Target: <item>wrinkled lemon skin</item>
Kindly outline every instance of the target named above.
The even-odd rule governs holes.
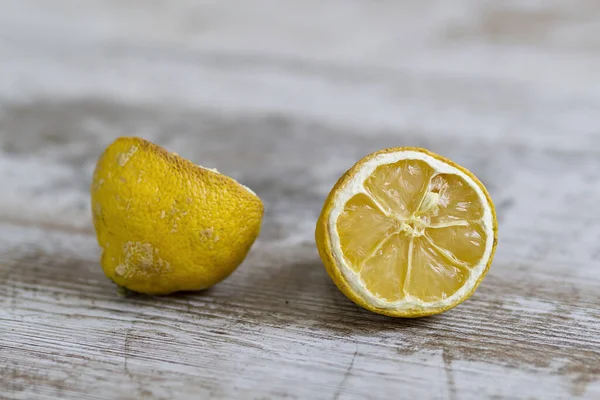
[[[147,294],[162,295],[180,291],[200,290],[212,286],[229,276],[244,259],[260,231],[264,209],[261,200],[251,191],[227,176],[198,166],[141,138],[126,137],[118,139],[107,148],[98,160],[91,187],[91,202],[94,225],[99,245],[102,249],[101,264],[106,276],[119,285],[133,291]]]
[[[415,318],[439,314],[455,307],[472,296],[489,270],[493,260],[498,241],[498,227],[496,214],[491,197],[483,184],[470,171],[448,159],[422,148],[406,147],[399,147],[381,150],[367,156],[360,160],[351,168],[339,178],[326,199],[315,229],[315,238],[318,251],[326,271],[338,289],[348,298],[360,307],[375,313],[392,317]],[[339,269],[337,260],[332,251],[331,234],[329,223],[330,215],[335,205],[335,200],[339,191],[349,183],[365,163],[371,159],[383,154],[399,152],[412,151],[421,152],[453,166],[463,172],[479,185],[485,195],[492,212],[494,237],[493,246],[489,260],[484,271],[472,289],[456,302],[443,307],[439,307],[424,309],[407,309],[397,310],[378,307],[370,303],[356,291],[352,287]]]

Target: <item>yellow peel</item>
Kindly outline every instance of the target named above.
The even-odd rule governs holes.
[[[257,196],[231,178],[217,172],[200,167],[143,139],[137,138],[120,138],[107,148],[98,161],[91,187],[92,214],[99,245],[103,250],[101,262],[105,274],[117,284],[133,291],[150,294],[166,294],[178,291],[197,290],[212,286],[230,275],[243,260],[259,233],[263,214],[263,204]]]

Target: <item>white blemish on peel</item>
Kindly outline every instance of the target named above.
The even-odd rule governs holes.
[[[212,239],[214,233],[214,229],[212,228],[208,228],[201,231],[200,232],[201,237],[203,240]]]
[[[196,165],[200,168],[206,170],[211,171],[217,174],[222,174],[215,168],[211,168],[205,167],[201,165]]]
[[[96,217],[100,217],[102,213],[102,207],[100,203],[95,203],[93,207],[94,214]]]
[[[105,182],[104,179],[100,179],[95,182],[94,181],[93,189],[95,190],[99,190]]]
[[[116,266],[115,273],[126,278],[136,275],[141,276],[155,275],[167,273],[171,268],[170,263],[157,256],[159,251],[153,247],[150,243],[130,242],[126,242],[123,246],[122,250],[124,259],[122,263]]]
[[[250,193],[255,196],[257,196],[255,192],[248,187],[242,184],[239,184]]]
[[[118,159],[117,159],[119,166],[124,167],[132,156],[138,151],[138,147],[134,145],[125,153],[122,153],[118,155]]]
[[[230,177],[227,177],[233,180],[241,186],[252,195],[257,196],[255,192],[248,187],[240,183],[234,179]],[[217,174],[222,175],[216,168],[208,168],[201,165],[197,165],[199,168],[213,172]]]
[[[126,272],[126,268],[124,264],[119,264],[115,269],[115,273],[120,276],[124,276]]]
[[[211,228],[207,228],[199,232],[200,238],[201,241],[207,245],[209,249],[213,249],[214,248],[214,244],[220,240],[220,239],[219,235],[215,234],[215,230],[212,226]]]

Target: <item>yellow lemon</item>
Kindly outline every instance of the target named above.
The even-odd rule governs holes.
[[[256,194],[234,180],[215,171],[198,166],[145,140],[138,138],[119,138],[107,148],[98,161],[91,188],[93,220],[99,244],[102,250],[101,262],[105,275],[119,285],[133,291],[149,294],[166,294],[178,291],[200,290],[212,286],[230,275],[243,260],[259,233],[263,214],[263,204]]]
[[[413,148],[393,148],[380,151],[363,158],[340,178],[327,198],[316,228],[316,242],[327,272],[340,290],[357,304],[376,313],[399,317],[416,317],[440,313],[456,306],[471,296],[486,274],[491,264],[497,243],[497,221],[493,203],[483,184],[469,171],[449,160],[423,149]]]

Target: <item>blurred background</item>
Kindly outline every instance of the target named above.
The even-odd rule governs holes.
[[[0,216],[89,229],[88,185],[97,155],[118,135],[136,135],[155,141],[199,164],[218,168],[252,187],[268,204],[264,240],[295,234],[299,240],[312,240],[312,225],[326,194],[340,174],[366,153],[388,146],[426,146],[465,165],[486,182],[497,202],[508,201],[498,188],[519,184],[531,151],[600,149],[600,3],[594,0],[562,1],[298,1],[260,0],[248,4],[235,1],[135,0],[119,1],[23,0],[3,2],[0,17],[0,171],[2,186]],[[529,189],[536,183],[523,179]]]
[[[230,382],[206,375],[200,362],[239,372],[237,385],[270,398],[284,397],[260,385],[263,380],[236,370],[236,365],[267,365],[263,352],[235,341],[235,337],[250,337],[249,344],[270,338],[266,347],[302,361],[267,371],[282,391],[294,386],[306,398],[335,397],[337,383],[354,382],[357,395],[396,398],[399,392],[418,398],[481,398],[482,393],[503,398],[594,398],[600,391],[598,289],[600,282],[600,216],[596,213],[600,199],[600,0],[423,0],[252,0],[0,0],[0,281],[11,282],[0,311],[0,321],[14,321],[13,341],[20,344],[41,325],[60,343],[74,347],[91,337],[104,353],[87,347],[78,348],[90,363],[79,378],[69,378],[67,386],[84,394],[91,387],[106,387],[105,375],[125,394],[143,398],[142,383],[168,399],[168,381],[176,388],[237,395]],[[325,197],[339,176],[363,155],[388,146],[424,146],[469,168],[487,185],[496,204],[500,223],[500,244],[494,266],[473,300],[438,318],[398,323],[362,313],[337,292],[323,271],[314,246],[313,229]],[[245,266],[208,294],[165,299],[120,301],[98,267],[99,253],[91,226],[89,187],[97,156],[118,136],[143,136],[205,167],[215,167],[253,189],[266,203],[263,231]],[[197,342],[199,323],[176,333],[151,321],[159,310],[185,327],[193,310],[210,310],[223,318],[202,318],[202,326],[234,332],[232,341],[220,343],[230,358],[204,352]],[[156,383],[157,374],[144,370],[158,341],[165,347],[164,383]],[[64,332],[50,316],[95,313],[93,318],[68,320],[78,328]],[[121,355],[109,353],[133,336],[128,371],[122,374]],[[285,304],[256,295],[262,290],[285,294]],[[301,385],[294,379],[312,371],[319,383]],[[73,357],[54,377],[63,378],[79,361]],[[431,385],[421,380],[437,374],[446,378]],[[15,350],[10,358],[18,367],[24,357]],[[162,329],[177,341],[151,336]],[[115,368],[102,376],[106,356]],[[358,351],[359,372],[349,373]],[[304,359],[328,358],[308,367]],[[415,373],[404,378],[394,372],[409,369]],[[368,353],[382,355],[367,366]],[[138,328],[124,320],[134,315]],[[232,314],[242,322],[227,322]]]

